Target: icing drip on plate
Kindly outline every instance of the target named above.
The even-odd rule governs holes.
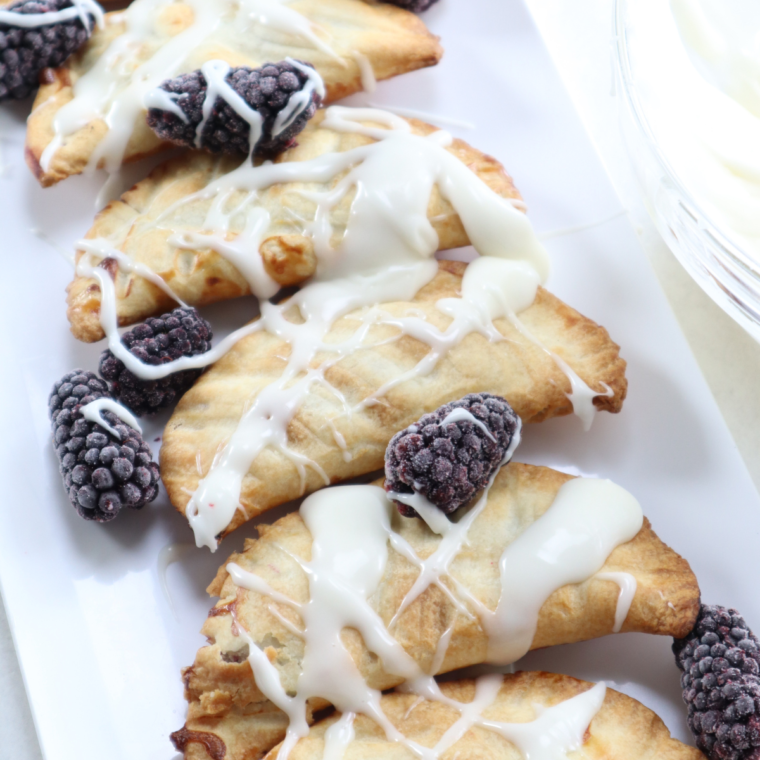
[[[300,513],[312,536],[311,560],[307,562],[279,547],[301,566],[309,581],[309,600],[302,605],[275,591],[261,578],[231,562],[226,568],[236,584],[296,610],[304,626],[288,628],[304,640],[304,652],[295,694],[285,693],[276,668],[236,618],[235,629],[249,646],[249,660],[257,685],[268,698],[288,715],[289,727],[278,757],[285,760],[299,738],[307,735],[306,701],[314,696],[329,700],[344,715],[329,742],[333,755],[337,757],[350,739],[352,715],[363,713],[381,726],[390,740],[401,743],[423,760],[435,760],[475,724],[497,732],[518,746],[526,758],[554,760],[581,746],[584,732],[604,699],[604,685],[599,685],[573,699],[543,711],[529,724],[507,724],[486,720],[482,714],[497,696],[502,676],[487,676],[479,681],[475,700],[465,705],[444,697],[432,675],[425,674],[390,632],[368,601],[378,588],[388,562],[388,544],[407,558],[414,556],[426,589],[432,582],[441,587],[448,567],[439,561],[448,536],[456,537],[444,550],[453,559],[467,541],[467,530],[483,509],[488,494],[444,536],[436,553],[423,561],[391,526],[392,503],[381,488],[370,486],[345,486],[318,491],[303,502]],[[633,538],[643,522],[640,507],[629,493],[607,481],[576,479],[563,485],[550,509],[505,548],[501,562],[501,598],[493,612],[449,576],[459,595],[472,607],[489,635],[489,659],[503,664],[523,655],[530,646],[541,606],[554,591],[567,584],[583,582],[599,570],[616,546]],[[355,628],[387,672],[406,680],[401,690],[455,707],[461,715],[434,748],[425,748],[404,737],[382,712],[379,691],[369,688],[340,637],[344,628]],[[441,663],[444,659],[447,642],[439,646]],[[515,632],[520,637],[516,644],[511,638]],[[521,634],[530,631],[530,640]]]

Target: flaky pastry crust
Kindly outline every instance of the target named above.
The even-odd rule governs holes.
[[[381,80],[438,63],[443,51],[437,40],[416,15],[389,4],[364,2],[360,0],[296,0],[288,5],[314,23],[318,34],[330,45],[340,60],[306,43],[297,43],[291,35],[263,32],[254,27],[243,35],[233,28],[232,33],[213,36],[190,53],[183,64],[183,71],[193,71],[210,59],[223,59],[232,66],[246,65],[254,67],[292,57],[313,63],[325,82],[328,101],[334,101],[362,89],[360,69],[354,55],[355,50],[369,59],[377,79]],[[27,164],[45,188],[84,170],[107,129],[105,121],[98,118],[66,138],[45,170],[41,165],[42,153],[54,137],[54,121],[59,109],[73,98],[73,87],[125,28],[119,12],[106,14],[108,23],[104,29],[95,31],[85,47],[58,69],[43,71],[42,83],[28,121],[26,148]],[[165,6],[155,22],[156,32],[142,48],[142,62],[167,41],[190,26],[194,17],[191,6],[181,2]],[[168,148],[140,118],[135,125],[124,157],[124,161],[132,161]]]
[[[198,651],[194,665],[184,670],[188,715],[184,731],[213,736],[217,747],[225,747],[225,760],[255,760],[282,738],[287,726],[287,717],[270,703],[256,686],[241,637],[236,636],[232,612],[274,664],[286,690],[295,690],[304,644],[280,622],[272,608],[299,627],[300,620],[294,611],[252,591],[238,588],[229,576],[224,563],[208,590],[220,599],[201,630],[211,643]],[[513,463],[501,469],[489,495],[487,506],[471,526],[467,544],[450,565],[450,574],[492,610],[500,597],[499,560],[505,547],[549,508],[559,489],[571,476],[543,467]],[[699,608],[699,587],[687,562],[658,539],[647,520],[632,541],[615,548],[600,572],[626,572],[636,577],[637,590],[622,630],[682,637],[693,627]],[[390,632],[426,673],[430,671],[441,635],[453,623],[453,634],[439,673],[485,662],[488,640],[477,619],[465,619],[441,590],[432,586],[405,610]],[[532,649],[586,640],[612,633],[619,589],[613,582],[592,578],[579,584],[564,586],[553,593],[541,608]],[[308,578],[291,555],[310,560],[312,537],[298,513],[291,513],[269,526],[260,526],[260,539],[246,541],[245,550],[229,559],[264,579],[273,589],[301,603],[309,600]],[[384,575],[369,603],[387,626],[418,575],[417,568],[391,549]],[[378,658],[369,653],[358,631],[344,629],[343,640],[369,686],[384,690],[399,684],[401,679],[385,672]],[[421,521],[394,514],[392,528],[408,541],[420,557],[429,557],[441,540]],[[204,760],[215,755],[194,739],[186,744],[187,760]],[[324,710],[328,703],[314,699],[309,706],[314,711]]]
[[[664,723],[655,713],[633,698],[608,688],[601,708],[591,722],[577,755],[587,760],[705,760],[701,752],[672,738]],[[535,705],[551,707],[576,696],[592,687],[591,683],[567,676],[544,672],[519,672],[505,676],[500,690],[491,706],[483,711],[484,718],[502,723],[523,723],[537,718]],[[427,701],[416,704],[416,695],[391,693],[382,697],[381,706],[391,723],[407,737],[424,746],[434,746],[458,717],[458,711],[441,704]],[[416,756],[404,747],[388,740],[383,731],[369,718],[358,716],[354,723],[355,737],[346,749],[344,760],[413,760]],[[503,760],[525,760],[516,746],[494,732],[480,727],[473,727],[455,744],[440,756],[440,760],[483,760],[488,757]],[[325,731],[339,719],[338,713],[313,726],[308,736],[297,743],[290,755],[291,760],[322,760],[325,744]],[[475,695],[475,680],[467,679],[441,684],[441,690],[445,696],[460,702],[471,702]],[[275,760],[279,752],[276,747],[266,756],[266,760]]]
[[[348,417],[337,395],[315,384],[288,426],[288,447],[318,464],[333,484],[381,469],[388,443],[394,434],[441,405],[473,392],[489,392],[506,398],[524,422],[535,422],[571,413],[570,382],[549,354],[521,334],[507,320],[496,320],[496,326],[507,339],[495,343],[474,332],[443,356],[433,371],[392,387],[377,404],[355,408],[383,385],[413,368],[429,351],[429,346],[409,336],[376,347],[358,350],[324,372],[327,380],[355,410]],[[160,454],[162,479],[173,505],[184,513],[190,497],[209,470],[214,457],[236,429],[245,409],[262,389],[280,377],[289,352],[288,344],[266,332],[257,332],[241,340],[201,378],[180,401],[166,427]],[[593,402],[599,410],[619,412],[626,394],[625,362],[606,330],[578,313],[541,288],[534,303],[519,315],[522,323],[548,349],[564,359],[589,386],[603,394],[605,382],[613,395],[597,397]],[[266,510],[324,486],[324,478],[315,470],[307,467],[303,482],[294,461],[275,449],[264,448],[243,479],[240,505],[224,535]],[[392,315],[403,315],[411,308],[423,313],[427,321],[443,331],[451,320],[435,307],[437,300],[458,295],[465,264],[443,261],[435,278],[417,294],[413,301],[384,304],[383,309]],[[349,315],[335,322],[325,342],[345,340],[356,331],[358,322]],[[375,326],[365,342],[375,342],[399,333],[393,326]],[[337,444],[333,428],[345,439],[345,450]],[[311,366],[317,366],[323,359],[317,357]]]
[[[168,242],[176,233],[201,232],[212,200],[200,199],[187,203],[186,199],[240,164],[240,159],[218,158],[199,152],[192,152],[158,166],[149,176],[99,213],[86,238],[106,238],[112,246],[160,275],[186,304],[198,306],[250,294],[249,284],[232,263],[211,249],[188,250]],[[339,174],[329,184],[301,183],[278,184],[258,194],[257,205],[267,210],[272,222],[260,249],[268,275],[284,286],[296,285],[312,276],[317,263],[310,236],[305,233],[302,220],[312,220],[317,205],[303,195],[303,190],[322,191],[335,186],[346,173]],[[176,305],[164,291],[142,277],[113,267],[117,300],[117,316],[121,325],[133,324]],[[304,161],[330,153],[341,153],[374,141],[360,134],[342,133],[321,127],[325,112],[319,111],[298,138],[298,145],[282,154],[275,162]],[[76,276],[68,289],[68,316],[74,336],[89,343],[104,337],[99,319],[100,290],[96,280]],[[519,194],[500,163],[458,139],[448,148],[495,192],[505,198],[519,199]],[[439,249],[450,249],[470,244],[458,215],[435,187],[427,211],[439,238]],[[343,237],[354,192],[350,193],[329,214],[334,231],[333,242],[336,246]],[[414,133],[424,135],[434,132],[435,127],[410,119]],[[241,232],[242,218],[233,219],[229,234],[233,238]],[[228,199],[230,209],[245,196],[240,191]]]

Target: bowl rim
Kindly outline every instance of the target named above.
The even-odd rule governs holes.
[[[718,249],[714,253],[722,254],[760,285],[760,259],[746,252],[726,235],[683,184],[678,174],[673,168],[656,139],[637,90],[633,74],[628,40],[627,15],[630,0],[614,0],[613,27],[613,42],[614,58],[618,75],[617,80],[635,124],[646,140],[648,149],[677,193],[679,206],[692,219],[695,224],[709,239],[711,244]]]

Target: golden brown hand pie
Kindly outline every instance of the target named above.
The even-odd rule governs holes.
[[[389,4],[366,3],[361,0],[295,0],[287,5],[313,23],[316,36],[332,48],[337,57],[290,33],[266,26],[241,24],[233,12],[221,27],[188,52],[179,70],[165,77],[197,69],[208,60],[221,59],[233,66],[247,65],[253,67],[291,57],[313,63],[326,84],[328,102],[361,90],[361,71],[353,53],[357,52],[368,58],[377,79],[384,79],[437,63],[443,53],[437,38],[428,32],[423,22],[416,15]],[[44,71],[41,86],[28,122],[26,153],[27,163],[43,186],[48,186],[84,170],[107,130],[106,123],[102,118],[94,119],[64,139],[46,169],[41,164],[44,151],[54,137],[54,121],[61,108],[72,99],[77,81],[90,70],[98,59],[125,30],[121,13],[110,13],[105,29],[96,31],[83,49],[58,69]],[[177,1],[159,6],[151,18],[151,33],[140,44],[139,53],[132,66],[145,63],[171,39],[191,26],[194,18],[193,5]],[[136,121],[124,155],[124,161],[131,161],[167,148],[147,126],[142,112]],[[144,6],[149,0],[139,0]]]
[[[317,464],[333,484],[380,469],[388,443],[394,434],[437,407],[473,392],[489,392],[506,398],[524,422],[536,422],[572,412],[569,380],[551,356],[504,319],[494,322],[506,339],[495,343],[473,332],[445,354],[429,374],[417,376],[390,389],[376,404],[357,407],[385,384],[412,369],[430,350],[429,345],[407,335],[397,340],[356,351],[325,371],[325,379],[354,410],[345,415],[345,404],[333,391],[315,383],[288,426],[288,448]],[[206,476],[216,455],[234,433],[244,412],[263,389],[280,378],[289,352],[288,344],[265,331],[246,336],[205,374],[181,400],[166,427],[160,455],[162,478],[173,505],[183,513],[201,478]],[[558,355],[595,391],[604,393],[603,382],[611,389],[609,396],[596,396],[594,406],[600,410],[619,412],[626,394],[625,363],[605,329],[575,311],[541,288],[533,304],[519,315],[521,323],[548,349]],[[326,485],[316,468],[306,468],[304,483],[292,458],[273,448],[266,448],[256,457],[243,480],[239,508],[222,536],[266,510]],[[435,307],[438,300],[458,294],[465,265],[457,262],[440,262],[437,276],[410,301],[382,305],[389,315],[422,314],[427,322],[443,331],[452,320]],[[334,323],[325,340],[329,343],[344,340],[357,331],[359,322],[350,314]],[[396,327],[375,325],[365,341],[373,344],[398,334]],[[324,357],[317,356],[310,366],[318,366]],[[337,437],[342,436],[346,446],[338,446]]]
[[[186,304],[199,306],[248,294],[250,285],[232,263],[210,248],[187,251],[168,242],[176,233],[201,232],[212,201],[208,198],[175,205],[207,186],[214,179],[238,166],[240,160],[214,157],[194,151],[162,165],[99,214],[86,238],[106,238],[112,246],[160,275]],[[260,248],[268,274],[282,285],[295,285],[313,275],[316,264],[311,238],[304,233],[304,221],[313,219],[316,203],[304,196],[302,190],[324,190],[335,186],[343,176],[341,172],[329,184],[301,183],[279,184],[260,192],[256,203],[268,212],[272,222]],[[175,306],[163,290],[136,274],[115,270],[118,320],[121,325],[133,324]],[[320,127],[326,113],[320,110],[298,138],[298,145],[282,154],[276,162],[309,160],[330,153],[341,153],[374,141],[357,133],[342,133]],[[104,337],[99,320],[100,289],[92,278],[75,277],[68,291],[68,315],[74,336],[89,343]],[[519,194],[499,162],[457,139],[449,149],[501,197],[519,199]],[[439,238],[440,250],[468,245],[469,241],[455,210],[434,186],[427,214]],[[343,238],[354,193],[350,193],[329,213],[336,241]],[[436,128],[412,119],[413,132],[424,136]],[[228,237],[236,237],[242,231],[243,219],[233,218]],[[232,207],[243,195],[242,191],[231,196],[227,204]]]
[[[236,632],[237,620],[273,663],[287,692],[294,692],[304,651],[303,640],[286,628],[278,614],[298,627],[299,615],[290,608],[256,592],[237,587],[223,565],[208,591],[219,598],[201,631],[211,642],[199,650],[194,665],[183,672],[189,709],[183,738],[203,735],[208,754],[199,738],[185,744],[188,759],[199,760],[224,748],[226,760],[258,758],[284,736],[288,719],[259,691],[246,658],[246,642]],[[486,506],[469,529],[468,542],[451,563],[448,573],[492,611],[500,598],[499,558],[509,544],[548,509],[562,485],[573,478],[548,468],[513,463],[502,468],[491,489]],[[600,572],[627,572],[636,578],[636,592],[621,630],[682,637],[692,628],[699,608],[699,587],[687,562],[659,540],[646,520],[636,537],[612,551]],[[488,640],[477,618],[467,619],[440,589],[432,585],[404,610],[389,632],[426,673],[432,669],[442,634],[453,625],[450,642],[437,673],[485,662]],[[585,640],[612,633],[619,590],[613,582],[593,577],[583,582],[558,588],[541,607],[531,649]],[[260,539],[247,541],[243,552],[229,559],[263,579],[272,589],[301,604],[309,600],[310,588],[306,574],[294,556],[309,561],[313,539],[299,513],[293,513],[268,526],[260,526]],[[391,549],[383,576],[369,602],[387,627],[419,574],[415,566]],[[400,677],[388,674],[355,629],[345,629],[341,638],[370,687],[385,690],[401,683]],[[441,541],[421,520],[404,518],[394,512],[391,527],[423,558],[429,557]],[[328,704],[317,698],[309,703],[310,711],[320,711]]]
[[[602,706],[591,722],[577,755],[589,760],[705,760],[701,752],[672,738],[663,721],[652,711],[633,698],[608,688]],[[533,671],[506,675],[494,702],[482,714],[485,719],[501,723],[526,723],[539,717],[534,706],[552,707],[587,691],[593,684],[567,676]],[[395,727],[406,737],[425,747],[433,747],[460,716],[453,707],[429,701],[418,703],[415,694],[390,693],[381,699],[382,709]],[[482,760],[489,758],[504,760],[524,760],[524,756],[515,745],[496,732],[474,725],[448,750],[440,755],[441,760]],[[388,739],[382,730],[369,718],[358,716],[354,722],[355,736],[346,749],[344,760],[414,760],[415,756],[411,751]],[[322,760],[325,746],[325,733],[341,716],[334,714],[313,726],[307,737],[299,741],[289,756],[291,760]],[[458,702],[472,702],[476,692],[476,681],[467,679],[441,684],[441,690],[445,696]],[[182,737],[187,760],[206,760],[209,754],[197,753],[192,747],[202,748],[202,739],[186,734]],[[276,748],[266,755],[266,760],[276,760]]]

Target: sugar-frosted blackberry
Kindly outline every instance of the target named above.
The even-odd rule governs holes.
[[[302,92],[307,92],[309,77],[299,66],[314,69],[309,63],[282,61],[274,64],[269,63],[259,68],[238,67],[230,69],[224,80],[262,117],[261,135],[256,144],[254,152],[256,156],[271,157],[285,150],[315,113],[321,102],[321,98],[314,88],[308,100],[299,105],[297,100],[290,100]],[[164,82],[160,87],[170,94],[185,116],[186,122],[170,110],[150,107],[147,118],[149,125],[161,139],[191,147],[196,147],[196,132],[203,119],[203,106],[207,93],[206,77],[198,70]],[[202,129],[200,147],[213,153],[246,154],[250,152],[250,123],[244,119],[221,97],[217,97],[211,113]],[[292,114],[289,109],[291,102],[296,106]]]
[[[418,13],[426,10],[438,1],[436,0],[386,0],[384,1],[409,11],[416,13]]]
[[[137,509],[154,500],[158,492],[159,467],[152,459],[150,448],[137,431],[122,422],[114,413],[107,411],[101,412],[102,418],[116,431],[116,435],[97,423],[86,420],[81,413],[81,408],[92,401],[109,396],[105,382],[88,372],[79,370],[68,374],[54,386],[49,398],[49,406],[53,428],[53,438],[63,482],[72,505],[84,519],[105,522],[112,520],[125,507]]]
[[[92,14],[88,13],[89,27],[85,26],[79,16],[43,26],[23,27],[0,23],[0,101],[25,98],[37,89],[40,72],[46,68],[55,68],[63,64],[70,55],[80,48],[89,37],[95,21]],[[2,9],[20,14],[42,14],[53,13],[73,6],[72,0],[17,0]]]
[[[760,643],[737,611],[718,606],[702,605],[694,629],[685,638],[674,640],[673,649],[678,667],[683,671],[681,681],[683,698],[688,708],[688,723],[696,739],[697,746],[713,760],[760,760]]]
[[[388,492],[403,493],[419,492],[448,515],[470,500],[476,493],[484,488],[493,474],[504,462],[509,447],[520,433],[521,421],[505,399],[486,393],[468,395],[457,401],[444,405],[434,412],[425,415],[416,423],[395,435],[386,450],[385,465],[385,487]],[[416,516],[415,509],[397,502],[400,513],[408,517]]]
[[[212,332],[210,324],[192,307],[181,307],[156,318],[151,318],[124,334],[121,339],[122,344],[134,355],[143,362],[150,365],[160,365],[184,357],[190,357],[204,353],[211,348]],[[143,380],[134,375],[108,348],[101,355],[99,372],[110,384],[114,396],[138,416],[149,415],[176,403],[202,373],[203,369],[192,369],[174,373],[158,380]]]

